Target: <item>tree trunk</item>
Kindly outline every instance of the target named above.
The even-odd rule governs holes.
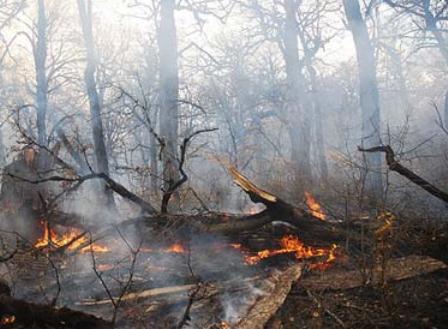
[[[360,101],[362,112],[362,137],[361,144],[366,148],[376,146],[381,144],[380,135],[381,124],[380,120],[379,95],[376,74],[376,67],[374,49],[371,43],[366,23],[361,14],[359,3],[357,0],[344,0],[344,6],[347,19],[353,38],[356,50],[359,74],[360,86]],[[374,201],[381,201],[383,190],[381,168],[382,160],[379,154],[365,154],[366,173],[365,171],[365,190],[372,196]]]
[[[47,45],[47,31],[48,23],[46,15],[45,4],[45,0],[38,0],[38,12],[37,35],[37,42],[34,48],[34,56],[36,76],[36,95],[37,121],[38,143],[45,146],[47,145],[46,128],[46,116],[48,104],[48,83],[46,73]]]
[[[305,63],[309,76],[311,86],[312,90],[312,100],[314,112],[314,116],[313,120],[316,145],[315,147],[318,161],[320,169],[320,178],[326,182],[328,178],[328,169],[327,160],[325,154],[325,143],[322,123],[323,119],[321,109],[321,103],[319,98],[319,94],[316,70],[314,69],[312,60],[313,56],[307,44],[308,44],[303,30],[298,27],[298,34],[302,43],[304,52],[304,59]]]
[[[6,156],[5,147],[3,139],[3,133],[2,129],[0,129],[0,170],[2,170],[6,164]],[[1,126],[0,127],[1,128],[2,128]]]
[[[153,193],[157,193],[159,191],[158,180],[159,180],[158,175],[158,167],[157,150],[158,148],[157,141],[154,135],[150,130],[149,133],[149,140],[150,144],[149,155],[150,164],[151,176],[150,180],[151,182],[151,188]]]
[[[302,182],[310,179],[311,175],[310,154],[310,123],[308,109],[310,108],[304,85],[304,77],[301,70],[299,59],[297,32],[297,22],[295,17],[296,9],[296,2],[293,0],[285,0],[284,5],[286,16],[285,28],[283,40],[284,48],[283,54],[286,66],[287,84],[288,119],[291,123],[289,129],[289,133],[291,141],[291,158],[293,165],[298,167],[295,173],[295,178],[296,182]]]
[[[103,125],[102,121],[100,101],[96,85],[95,76],[96,67],[97,67],[92,27],[91,6],[91,0],[87,0],[87,7],[84,0],[78,0],[78,6],[84,40],[87,56],[87,64],[84,77],[90,106],[91,121],[94,144],[97,172],[109,175],[109,166],[104,136]],[[113,192],[102,183],[101,184],[105,192],[108,205],[114,205]]]
[[[165,191],[176,181],[179,175],[177,168],[178,111],[178,97],[179,89],[178,66],[178,55],[176,29],[174,14],[175,8],[175,0],[161,0],[161,18],[158,30],[159,64],[160,94],[160,111],[159,115],[160,119],[160,136],[164,142],[162,153],[164,188]]]

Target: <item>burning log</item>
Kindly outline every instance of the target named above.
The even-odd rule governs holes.
[[[309,211],[292,205],[272,194],[261,189],[251,182],[234,168],[230,168],[230,172],[234,179],[235,183],[247,193],[253,202],[265,204],[266,209],[256,214],[238,215],[223,213],[213,213],[194,215],[148,215],[126,221],[120,224],[121,229],[127,226],[138,227],[138,231],[144,236],[149,228],[159,236],[164,233],[174,235],[178,233],[183,238],[200,234],[215,234],[226,235],[231,237],[236,235],[240,236],[242,232],[249,232],[258,230],[264,226],[275,221],[282,221],[292,224],[299,233],[300,239],[306,243],[312,243],[316,245],[324,245],[328,246],[344,239],[345,237],[338,223],[327,221],[315,216],[316,210]],[[100,233],[101,237],[113,232],[114,228],[110,228]]]
[[[274,221],[284,221],[289,223],[296,227],[302,240],[317,243],[330,244],[340,240],[343,238],[338,224],[327,221],[319,205],[318,206],[310,194],[307,201],[314,202],[309,211],[292,205],[279,198],[279,197],[258,187],[243,175],[235,168],[231,166],[230,172],[235,182],[243,191],[247,193],[252,201],[256,203],[263,203],[267,209],[246,219],[252,221],[254,229],[258,223],[261,226]],[[235,221],[228,230],[235,229],[239,226]]]

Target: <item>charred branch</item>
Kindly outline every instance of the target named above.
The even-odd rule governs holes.
[[[77,184],[74,186],[79,186],[85,182],[92,179],[101,179],[105,181],[109,187],[109,188],[122,197],[126,199],[131,201],[141,207],[144,212],[151,213],[156,213],[155,209],[152,205],[135,194],[127,189],[122,185],[111,178],[111,177],[104,173],[92,173],[84,176],[72,177],[57,176],[57,175],[35,180],[23,178],[10,173],[6,173],[6,175],[18,180],[26,182],[32,184],[39,184],[47,182],[71,182]]]
[[[217,131],[219,128],[213,128],[207,129],[199,130],[193,133],[184,139],[182,144],[180,147],[180,158],[179,162],[178,169],[181,175],[181,177],[176,181],[169,184],[168,190],[164,194],[162,200],[161,213],[167,213],[168,204],[171,197],[175,191],[179,188],[188,180],[188,176],[184,170],[184,166],[186,159],[186,154],[188,146],[192,139],[196,136],[202,133]]]
[[[359,147],[358,148],[359,151],[372,153],[377,152],[381,152],[385,153],[386,162],[390,170],[396,172],[405,177],[415,184],[419,186],[431,194],[444,202],[448,203],[448,193],[444,192],[415,173],[407,168],[401,165],[395,158],[395,154],[391,146],[387,145],[378,146],[366,149]]]

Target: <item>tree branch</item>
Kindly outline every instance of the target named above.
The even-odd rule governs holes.
[[[444,192],[415,173],[407,168],[401,165],[395,158],[395,154],[391,146],[387,145],[383,145],[365,149],[358,146],[358,150],[361,152],[366,152],[370,153],[381,152],[385,153],[386,162],[390,170],[396,172],[405,177],[415,184],[419,186],[434,196],[447,203],[448,203],[448,193]]]

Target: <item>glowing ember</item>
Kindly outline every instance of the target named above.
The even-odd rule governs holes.
[[[315,269],[325,269],[329,267],[332,262],[336,259],[336,250],[338,246],[334,245],[330,248],[318,248],[306,246],[295,236],[289,235],[283,237],[280,241],[280,249],[272,250],[267,249],[258,252],[254,255],[246,255],[245,258],[246,263],[250,265],[254,265],[260,262],[262,260],[277,255],[289,253],[293,253],[297,259],[307,259],[317,257],[326,257],[325,261],[321,263],[311,264],[310,268]]]
[[[165,252],[172,253],[185,253],[185,249],[181,244],[177,243],[172,245],[165,250]]]
[[[52,229],[51,229],[46,221],[42,221],[42,225],[44,229],[44,232],[42,237],[38,239],[34,245],[34,247],[42,249],[44,248],[51,247],[59,248],[62,247],[67,247],[67,250],[71,251],[75,251],[79,249],[81,253],[85,253],[91,251],[99,253],[104,253],[110,251],[107,247],[97,244],[89,244],[89,241],[86,235],[78,229],[72,228],[67,232],[63,234],[59,235]],[[81,246],[86,245],[85,248]]]
[[[1,318],[0,323],[2,325],[9,325],[14,323],[16,319],[17,318],[13,315],[5,315]]]
[[[307,192],[305,192],[306,203],[312,215],[317,218],[321,220],[326,220],[326,216],[321,206],[316,200],[311,193]]]
[[[149,253],[168,253],[181,254],[186,252],[186,251],[183,245],[179,243],[175,243],[167,247],[159,249],[154,249],[150,247],[143,247],[139,250],[142,252]]]
[[[260,204],[256,204],[249,207],[248,207],[244,210],[244,214],[249,215],[254,215],[260,212],[264,209],[264,207],[259,205]]]

